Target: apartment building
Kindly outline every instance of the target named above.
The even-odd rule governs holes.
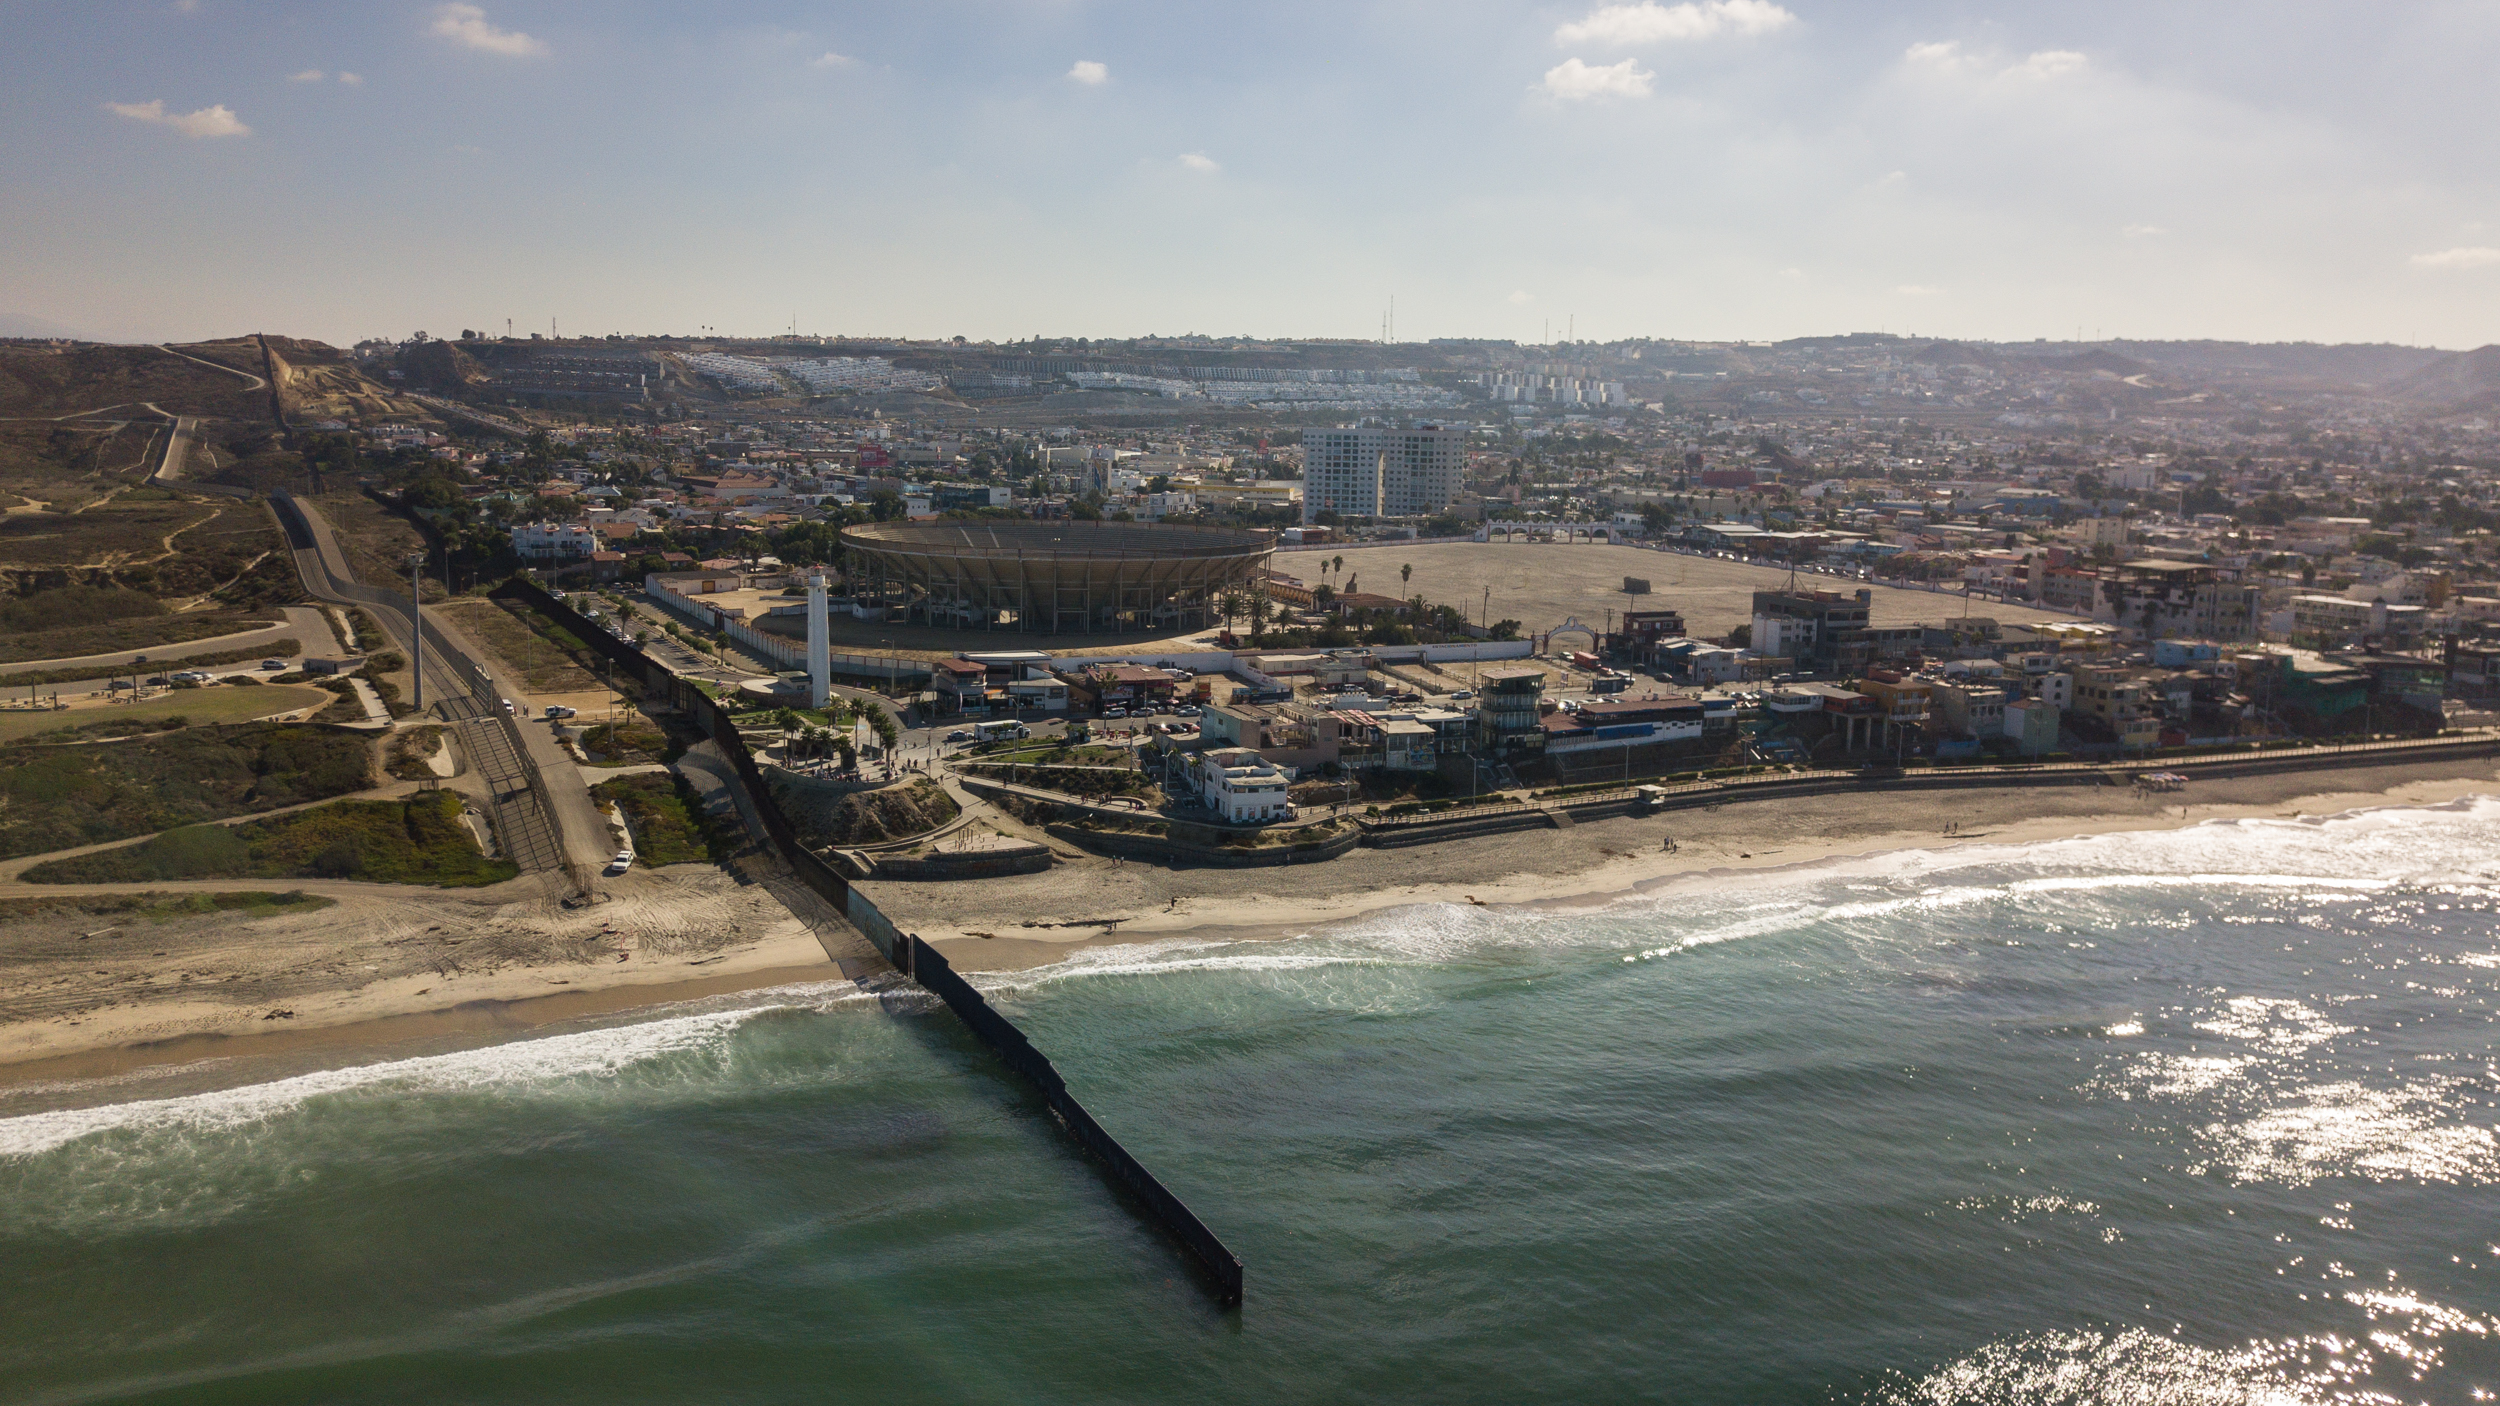
[[[1364,426],[1304,431],[1304,522],[1312,523],[1323,510],[1351,517],[1420,516],[1445,511],[1461,492],[1466,430],[1456,425],[1422,424],[1407,428]]]

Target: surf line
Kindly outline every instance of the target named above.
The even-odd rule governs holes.
[[[728,760],[749,805],[742,808],[755,820],[799,880],[842,912],[898,971],[939,998],[1003,1062],[1037,1090],[1056,1121],[1097,1162],[1134,1211],[1180,1243],[1203,1272],[1222,1307],[1238,1307],[1243,1301],[1244,1265],[1192,1211],[1087,1111],[1046,1056],[953,969],[942,955],[915,935],[901,933],[866,896],[804,844],[778,808],[731,715],[715,699],[638,647],[588,620],[562,599],[526,577],[516,576],[489,594],[518,597],[621,666],[639,673],[650,690],[699,722]]]

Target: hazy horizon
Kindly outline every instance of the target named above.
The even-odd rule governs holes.
[[[1375,336],[1394,296],[1399,337],[1771,339],[1875,330],[1989,340],[2217,339],[2474,347],[2500,339],[2500,189],[2473,97],[2500,54],[2500,5],[2122,5],[2010,11],[1924,0],[1875,12],[1796,0],[1206,9],[1048,3],[940,5],[401,3],[355,9],[160,0],[146,4],[24,6],[13,18],[0,171],[11,259],[0,275],[0,318],[118,341],[277,331],[335,341],[462,329],[763,336],[789,331],[892,337]]]

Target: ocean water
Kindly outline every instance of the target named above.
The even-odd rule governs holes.
[[[1248,1302],[1224,1313],[952,1018],[911,997],[831,983],[665,1010],[509,1044],[266,1078],[224,1068],[0,1099],[0,1402],[439,1402],[2478,1402],[2500,1389],[2499,803],[1876,857],[1700,880],[1576,911],[1409,908],[1288,941],[1094,949],[1049,969],[983,979],[1102,1117],[1246,1259]]]

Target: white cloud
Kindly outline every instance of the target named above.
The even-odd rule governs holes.
[[[174,0],[173,9],[180,13],[195,13],[199,7],[199,0]]]
[[[2414,266],[2435,269],[2470,269],[2500,265],[2500,248],[2484,247],[2457,247],[2441,251],[2414,255],[2410,261]]]
[[[1900,296],[1919,298],[1938,296],[1944,291],[1940,288],[1927,285],[1905,284],[1896,287],[1895,292]]]
[[[182,114],[167,113],[161,100],[152,100],[143,104],[105,103],[106,109],[126,118],[169,127],[193,138],[206,138],[249,135],[251,129],[240,121],[230,109],[221,104]]]
[[[1506,297],[1508,302],[1514,305],[1525,305],[1534,301],[1534,296],[1525,290],[1515,290]]]
[[[1108,81],[1107,64],[1092,60],[1080,60],[1075,62],[1065,76],[1078,83],[1089,86],[1100,86]]]
[[[500,28],[488,21],[482,8],[471,3],[447,3],[437,7],[431,33],[470,48],[510,57],[536,56],[547,52],[547,45],[526,33]]]
[[[1773,32],[1795,23],[1796,15],[1770,0],[1693,0],[1666,6],[1653,0],[1603,5],[1579,21],[1559,26],[1554,35],[1557,45],[1593,44],[1618,48],[1661,42],[1685,42],[1705,40],[1725,35],[1750,36]]]
[[[353,86],[361,85],[364,80],[359,74],[347,71],[342,71],[337,74],[336,81],[342,85]]]
[[[2017,76],[2046,80],[2082,70],[2088,63],[2087,56],[2077,51],[2061,50],[2034,52],[2022,62],[2009,68],[2006,72]]]
[[[1650,95],[1653,73],[1636,68],[1634,60],[1626,59],[1612,65],[1592,66],[1574,57],[1548,71],[1543,78],[1544,89],[1555,98],[1568,101],[1618,97],[1646,97]]]
[[[2121,231],[2123,236],[2130,239],[2150,238],[2166,235],[2169,231],[2164,227],[2142,223],[2135,223],[2124,226]]]
[[[323,81],[326,75],[322,69],[308,69],[290,75],[288,81],[296,83],[319,83]]]
[[[1801,280],[1806,276],[1802,268],[1792,266],[1780,269],[1780,276],[1790,280]]]
[[[1217,173],[1221,168],[1219,163],[1202,153],[1193,152],[1182,154],[1178,159],[1180,164],[1191,171],[1206,173]]]
[[[808,61],[808,66],[821,69],[837,69],[853,67],[860,61],[850,56],[829,50],[819,56]]]
[[[1962,73],[1991,70],[1994,77],[2043,81],[2082,71],[2089,66],[2088,55],[2073,50],[2046,50],[2034,52],[2019,62],[2000,66],[2000,60],[1965,51],[1957,40],[1916,42],[1905,49],[1904,60],[1910,65],[1938,73]]]

